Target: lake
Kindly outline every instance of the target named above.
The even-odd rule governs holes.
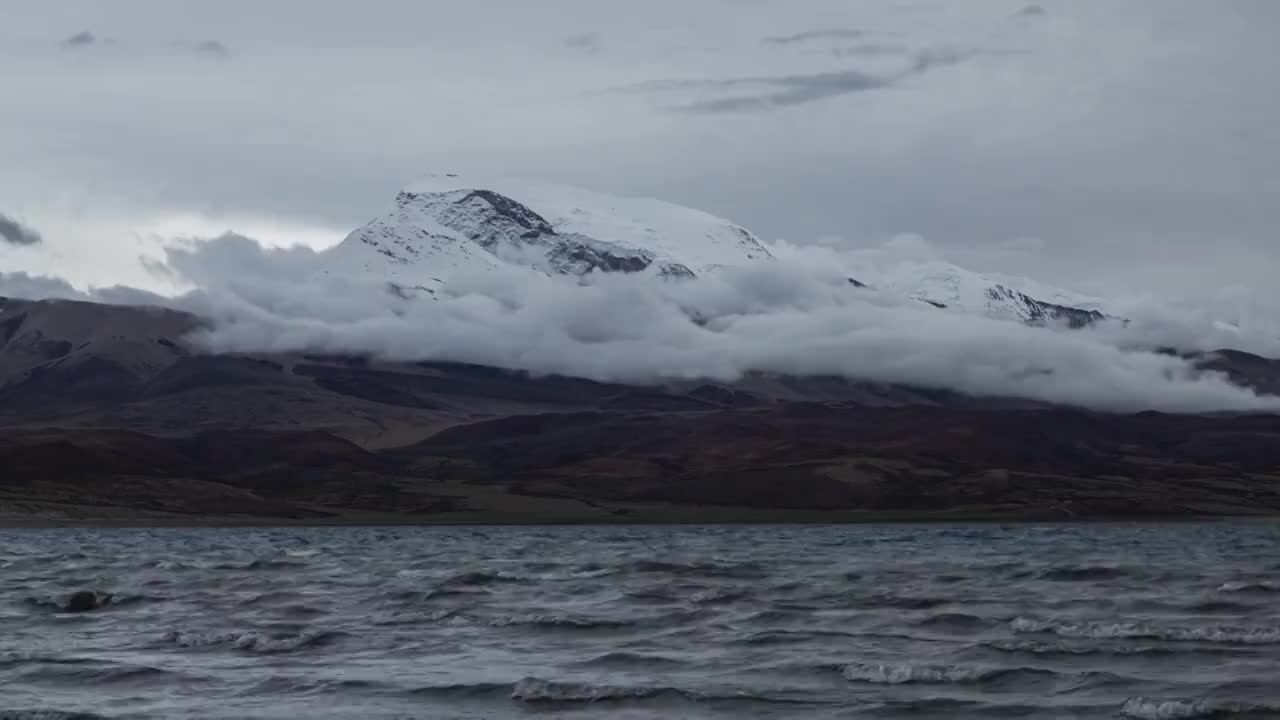
[[[516,718],[543,716],[582,718],[1099,718],[1280,717],[1280,524],[1267,522],[1163,524],[740,526],[195,529],[0,529],[0,718]],[[81,591],[94,608],[69,612],[71,596]]]

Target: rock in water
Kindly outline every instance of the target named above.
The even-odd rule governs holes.
[[[110,594],[102,594],[91,591],[78,591],[69,597],[63,609],[68,612],[89,612],[100,608],[106,605],[110,600]]]

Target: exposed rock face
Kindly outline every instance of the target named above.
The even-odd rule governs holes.
[[[1053,322],[1064,322],[1073,328],[1078,329],[1105,319],[1106,315],[1099,311],[1066,306],[1039,300],[1019,291],[1012,290],[1002,285],[996,284],[986,290],[987,294],[992,302],[1006,304],[1014,308],[1014,312],[1025,322],[1039,326]]]

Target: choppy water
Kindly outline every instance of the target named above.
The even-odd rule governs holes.
[[[505,718],[533,716],[648,718],[947,718],[1280,717],[1280,524],[957,526],[132,530],[0,530],[0,718],[128,717],[149,718]],[[104,608],[81,614],[63,611],[68,595],[80,589],[112,594]]]

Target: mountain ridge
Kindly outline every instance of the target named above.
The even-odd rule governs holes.
[[[582,276],[593,272],[652,273],[667,279],[693,278],[727,267],[770,261],[777,258],[758,237],[734,222],[697,210],[659,200],[622,197],[561,185],[496,180],[474,181],[462,175],[440,174],[411,184],[398,193],[393,209],[352,232],[331,251],[333,274],[357,270],[389,280],[392,292],[411,298],[415,289],[433,295],[457,273],[490,271],[504,263],[523,265],[551,274]],[[897,294],[939,308],[1034,324],[1064,323],[1078,329],[1108,317],[1094,299],[1020,278],[988,276],[938,261],[902,265],[885,274],[865,268],[849,278],[853,287]]]
[[[680,381],[642,387],[449,362],[393,363],[372,358],[291,353],[206,355],[185,341],[202,320],[178,311],[62,300],[0,302],[0,487],[0,524],[120,523],[169,524],[311,523],[668,522],[849,522],[883,520],[1024,520],[1280,514],[1274,471],[1280,416],[1260,414],[1105,413],[1010,398],[973,397],[945,390],[896,386],[834,377],[751,374],[734,383]],[[1280,362],[1226,350],[1196,359],[1242,384],[1280,390]]]

